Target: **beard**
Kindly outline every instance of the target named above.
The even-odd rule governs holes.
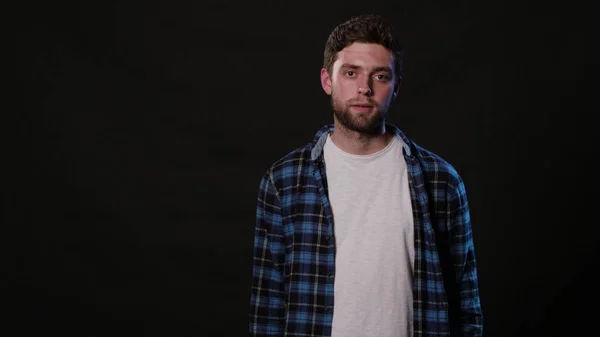
[[[356,104],[360,101],[356,100],[350,100],[346,102],[339,101],[334,93],[331,94],[331,103],[335,118],[343,127],[351,131],[357,132],[361,134],[370,135],[376,135],[381,133],[382,127],[386,120],[387,116],[388,104],[382,107],[376,102],[369,99],[367,101],[368,104],[373,106],[374,111],[366,113],[361,112],[357,113],[350,112],[351,105]]]

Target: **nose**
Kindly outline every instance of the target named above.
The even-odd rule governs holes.
[[[358,93],[363,95],[367,95],[368,96],[372,94],[371,83],[372,85],[370,78],[361,76],[358,81]]]
[[[367,85],[362,85],[364,86],[360,86],[358,89],[359,94],[369,95],[371,92],[371,88]]]

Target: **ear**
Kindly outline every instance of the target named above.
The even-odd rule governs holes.
[[[394,85],[393,98],[394,100],[397,96],[401,87],[402,87],[403,82],[401,76],[396,82],[395,87]]]
[[[323,89],[327,95],[331,95],[332,91],[332,87],[331,78],[327,70],[328,69],[322,68],[320,73],[321,83]]]

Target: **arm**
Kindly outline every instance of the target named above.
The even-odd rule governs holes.
[[[459,330],[461,336],[482,336],[483,323],[483,319],[479,295],[479,288],[469,208],[464,183],[459,177],[457,183],[454,188],[449,189],[448,199],[448,227],[450,235],[450,250],[451,258],[455,273],[456,290],[459,294],[454,294],[459,300],[460,315],[459,319],[460,325]]]
[[[284,248],[282,230],[282,224],[279,199],[271,178],[268,172],[261,181],[258,194],[253,254],[253,270],[251,290],[249,336],[283,336],[284,322],[283,275],[281,269]]]

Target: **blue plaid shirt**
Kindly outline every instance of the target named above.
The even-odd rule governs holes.
[[[331,336],[334,305],[335,251],[332,210],[329,202],[323,148],[328,134],[334,131],[333,125],[326,125],[318,131],[313,141],[276,161],[264,175],[259,187],[254,241],[249,336]],[[469,210],[464,183],[454,168],[440,157],[409,140],[396,126],[387,123],[387,128],[406,144],[403,151],[409,174],[409,183],[413,213],[415,254],[413,291],[414,295],[414,336],[481,336],[483,323]]]

